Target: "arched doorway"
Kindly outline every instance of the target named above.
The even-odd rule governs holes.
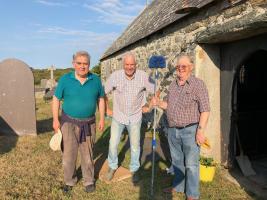
[[[237,72],[234,90],[233,101],[233,113],[235,113],[236,119],[236,125],[237,125],[241,143],[244,152],[251,160],[262,159],[266,158],[266,165],[267,163],[267,129],[265,125],[267,122],[267,98],[266,100],[267,93],[267,65],[266,61],[267,55],[267,51],[263,50],[259,50],[249,56],[241,66]]]

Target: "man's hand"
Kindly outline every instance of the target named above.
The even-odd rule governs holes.
[[[100,119],[99,121],[98,128],[99,131],[103,131],[104,129],[104,119]]]
[[[53,128],[55,133],[59,132],[58,131],[59,128],[60,130],[60,123],[58,119],[54,119],[53,122]]]
[[[160,101],[158,97],[153,96],[151,99],[150,103],[153,107],[158,106]]]
[[[113,111],[109,108],[107,106],[106,111],[106,115],[112,117],[113,115]]]
[[[196,143],[200,146],[204,143],[206,138],[202,130],[197,129],[196,138]]]

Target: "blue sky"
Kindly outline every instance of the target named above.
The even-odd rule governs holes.
[[[126,28],[137,15],[145,8],[146,0],[51,0],[0,0],[0,61],[7,58],[17,58],[27,63],[30,67],[37,68],[44,68],[53,65],[59,68],[71,67],[72,58],[72,54],[79,50],[87,50],[91,55],[91,67],[98,63],[99,59],[104,52],[112,43]]]

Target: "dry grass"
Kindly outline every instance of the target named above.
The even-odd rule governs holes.
[[[98,180],[96,183],[97,190],[92,194],[86,194],[83,187],[80,168],[78,174],[79,179],[78,183],[74,188],[71,196],[64,196],[61,189],[63,182],[63,176],[61,154],[60,152],[52,152],[49,148],[48,144],[52,134],[50,105],[38,100],[37,105],[38,133],[37,137],[28,136],[20,137],[8,136],[0,136],[0,199],[47,199],[51,200],[64,199],[83,199],[106,200],[113,200],[117,199],[128,200],[144,200],[149,199],[150,176],[151,172],[149,165],[141,171],[142,180],[139,186],[135,187],[131,184],[130,180],[126,180],[116,183],[108,185]],[[208,184],[201,183],[201,199],[227,200],[236,199],[252,199],[245,191],[223,178],[223,171],[218,168],[215,179],[212,183]],[[174,196],[163,194],[162,189],[170,184],[172,178],[166,176],[163,169],[167,166],[162,162],[157,165],[157,170],[155,184],[155,188],[156,194],[154,199],[159,200],[173,200],[184,199],[184,196],[176,194]],[[96,156],[105,159],[108,146],[109,130],[107,121],[107,129],[104,135],[99,133],[95,151]],[[128,152],[122,164],[127,167],[129,162],[129,152]],[[79,161],[76,167],[79,168]]]

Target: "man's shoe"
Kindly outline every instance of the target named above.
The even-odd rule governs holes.
[[[186,200],[197,200],[199,199],[195,199],[191,197],[187,197]]]
[[[106,180],[109,181],[112,179],[116,170],[115,170],[111,168],[109,168],[108,171],[105,176]]]
[[[140,178],[137,171],[136,172],[132,172],[132,183],[135,185],[139,182]]]
[[[71,192],[73,186],[68,185],[64,185],[63,188],[63,193],[67,194]]]
[[[162,192],[167,193],[176,193],[176,191],[173,187],[169,187],[162,190],[164,191]]]
[[[85,190],[87,193],[91,193],[95,191],[95,186],[96,185],[93,184],[85,186]]]

